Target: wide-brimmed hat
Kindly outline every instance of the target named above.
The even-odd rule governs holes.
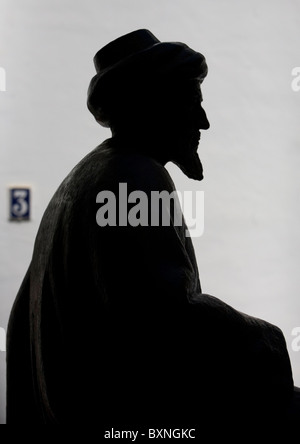
[[[159,81],[181,79],[198,79],[201,84],[207,74],[208,70],[205,58],[202,54],[191,49],[185,44],[177,42],[160,42],[149,30],[141,29],[121,37],[110,43],[99,51],[94,58],[94,62],[97,74],[91,81],[88,93],[88,107],[98,122],[105,126],[110,126],[109,117],[107,109],[111,103],[115,103],[115,98],[126,89],[128,96],[136,94],[135,86],[143,81],[145,85]]]

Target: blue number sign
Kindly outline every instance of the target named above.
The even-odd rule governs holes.
[[[26,221],[30,220],[30,216],[31,194],[31,190],[27,188],[14,188],[10,190],[10,221]]]

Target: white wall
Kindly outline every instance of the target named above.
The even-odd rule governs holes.
[[[183,41],[206,55],[210,70],[209,76],[203,85],[204,103],[211,122],[211,129],[203,135],[200,151],[205,168],[205,181],[200,184],[188,181],[176,167],[169,166],[179,190],[205,190],[205,235],[194,241],[204,291],[217,296],[240,310],[275,323],[283,329],[289,346],[296,384],[300,385],[300,354],[291,350],[292,330],[300,324],[300,272],[299,194],[300,142],[300,93],[291,89],[291,70],[300,64],[299,43],[300,33],[299,22],[300,0],[142,0],[0,0],[0,64],[7,73],[6,92],[0,92],[0,328],[6,328],[11,307],[31,257],[34,239],[43,213],[56,188],[70,170],[84,155],[109,136],[109,132],[97,126],[85,105],[87,85],[94,72],[92,57],[103,45],[125,33],[145,26],[164,41]],[[33,189],[33,222],[16,224],[8,222],[7,185],[30,185]],[[0,351],[0,422],[5,422],[5,353]]]

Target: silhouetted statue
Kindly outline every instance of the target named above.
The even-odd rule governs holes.
[[[101,191],[112,191],[119,203],[119,184],[127,184],[128,192],[143,191],[150,198],[153,191],[172,193],[176,189],[164,165],[170,161],[176,163],[188,177],[203,180],[203,169],[197,153],[201,129],[209,129],[209,123],[202,107],[201,84],[207,74],[206,58],[181,43],[162,43],[147,30],[139,30],[114,41],[100,51],[95,58],[97,74],[91,82],[87,105],[100,124],[112,128],[112,137],[93,151],[70,173],[53,198],[44,216],[36,241],[32,262],[13,309],[8,332],[8,424],[96,423],[105,427],[128,424],[190,425],[202,428],[210,419],[218,423],[223,419],[253,426],[263,422],[269,425],[292,417],[294,389],[290,362],[284,338],[279,329],[265,322],[240,313],[214,297],[202,294],[192,242],[186,235],[186,225],[176,226],[172,217],[170,226],[132,226],[123,222],[100,227],[95,216],[100,207],[96,200]]]

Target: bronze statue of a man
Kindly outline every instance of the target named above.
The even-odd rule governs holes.
[[[9,424],[43,424],[93,423],[108,426],[131,424],[191,424],[202,427],[209,420],[237,418],[241,421],[266,422],[291,417],[294,389],[290,362],[284,338],[279,329],[265,322],[242,314],[215,298],[202,293],[192,242],[186,234],[186,225],[176,226],[171,215],[169,226],[160,222],[157,227],[150,224],[96,223],[96,215],[100,205],[96,201],[100,192],[107,191],[120,202],[120,184],[126,184],[128,192],[141,191],[150,197],[152,191],[173,193],[176,189],[164,165],[170,161],[176,163],[189,178],[203,180],[203,169],[197,152],[201,131],[210,127],[202,105],[201,84],[207,74],[207,66],[204,56],[181,43],[162,43],[148,30],[139,30],[117,39],[99,51],[95,58],[97,74],[92,80],[88,95],[88,107],[100,124],[111,128],[112,136],[80,162],[60,186],[46,211],[37,237],[31,264],[12,310],[8,335],[8,382],[7,411]]]

